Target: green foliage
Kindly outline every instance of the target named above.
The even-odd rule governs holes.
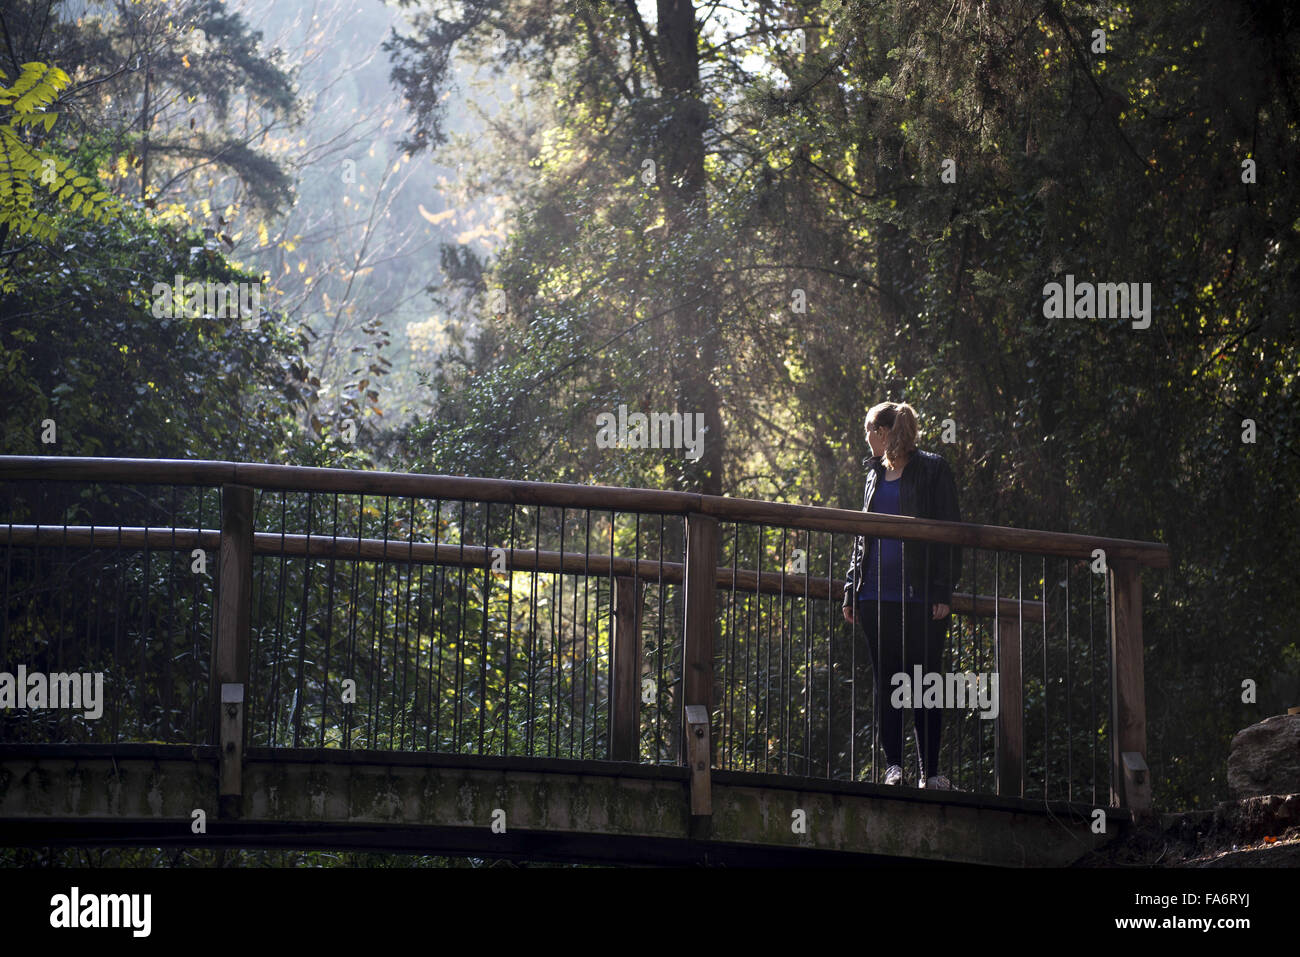
[[[858,507],[864,409],[883,399],[909,400],[922,414],[920,442],[953,464],[967,521],[1169,542],[1176,566],[1145,575],[1147,690],[1157,800],[1184,805],[1226,797],[1223,766],[1233,731],[1293,703],[1299,683],[1286,607],[1299,596],[1290,570],[1300,558],[1298,349],[1294,325],[1297,187],[1293,166],[1300,21],[1286,4],[1193,6],[1176,0],[1130,8],[1013,2],[992,18],[976,3],[765,3],[727,35],[698,34],[707,184],[690,217],[673,221],[669,190],[685,168],[674,160],[671,118],[699,108],[670,89],[663,67],[671,26],[644,27],[632,6],[584,6],[561,26],[546,20],[547,4],[475,0],[456,20],[422,9],[421,30],[394,44],[396,72],[412,104],[412,146],[440,143],[441,81],[453,46],[526,66],[534,83],[530,117],[497,143],[457,157],[487,182],[513,181],[517,208],[508,244],[477,270],[447,271],[466,323],[482,330],[445,357],[433,378],[439,414],[411,428],[402,461],[419,467],[519,477],[673,486],[685,479],[680,454],[594,450],[594,415],[626,401],[630,409],[681,410],[692,370],[704,369],[721,398],[722,489],[731,494]],[[1070,273],[1081,280],[1152,283],[1153,324],[1044,317],[1042,287]],[[713,344],[678,319],[694,296],[701,330],[717,316]],[[484,310],[488,290],[500,287],[509,305],[502,315]],[[1240,681],[1260,681],[1260,705],[1241,704]],[[957,443],[938,441],[944,418],[956,423]],[[646,158],[659,163],[655,183],[639,178]],[[1244,419],[1258,424],[1256,444],[1241,441]],[[1259,167],[1256,184],[1242,180],[1247,157]],[[1106,53],[1092,50],[1099,25],[1109,38]],[[945,159],[955,160],[956,182],[940,178]],[[791,308],[795,289],[807,296],[807,312]],[[524,58],[531,43],[548,56]]]
[[[70,79],[63,70],[43,63],[31,62],[23,64],[21,73],[11,86],[0,85],[0,243],[8,232],[50,242],[58,234],[53,216],[38,206],[36,188],[43,187],[67,210],[101,222],[117,212],[117,203],[93,178],[77,175],[66,160],[33,144],[23,130],[51,132],[59,114],[48,110],[60,92],[68,86]],[[17,287],[5,267],[0,264],[0,291],[11,292]],[[1,70],[0,79],[8,79]]]

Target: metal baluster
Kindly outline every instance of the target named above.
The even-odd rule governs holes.
[[[312,561],[310,541],[312,532],[314,512],[314,493],[307,491],[307,520],[303,580],[303,596],[300,610],[299,647],[293,714],[293,748],[301,747],[301,734],[302,714],[304,707],[306,656],[306,637]]]
[[[1067,782],[1067,800],[1072,800],[1073,782],[1073,763],[1072,756],[1073,748],[1071,710],[1072,703],[1070,672],[1070,640],[1069,615],[1070,609],[1068,559],[1062,559],[1066,570],[1065,581],[1065,665],[1066,700]]]
[[[513,602],[514,556],[516,536],[516,506],[511,502],[510,509],[509,554],[510,558],[507,568],[507,597],[505,674],[504,731],[502,755],[510,756],[510,735],[511,725],[510,721],[512,680],[513,642]]]
[[[538,572],[540,563],[537,559],[540,554],[540,528],[542,507],[538,506],[535,511],[534,563],[531,575],[529,647],[529,669],[527,703],[527,746],[529,756],[535,755],[535,727],[537,718],[535,700],[538,638],[537,631]]]
[[[813,533],[803,528],[803,775],[813,775],[813,679],[813,593],[811,589],[813,570]]]
[[[491,553],[489,548],[487,556],[489,560],[485,563],[482,596],[483,603],[479,655],[480,662],[479,685],[479,699],[477,707],[479,718],[477,755],[485,754],[485,730],[486,708],[489,692],[487,686],[487,661],[489,654],[489,637],[488,626],[490,613],[489,608],[492,580],[491,563],[490,559]],[[485,548],[489,546],[491,522],[490,518],[491,502],[480,503],[483,513],[483,540]]]
[[[836,629],[841,627],[842,616],[837,620],[834,610],[835,598],[832,587],[828,587],[828,612],[829,624],[826,644],[827,648],[826,723],[826,753],[827,757],[826,776],[829,780],[832,776],[833,741],[832,736],[834,648],[834,636]],[[834,534],[832,531],[828,545],[828,582],[834,582]],[[850,624],[850,646],[856,644],[855,624]],[[856,610],[856,596],[852,596],[853,606]]]
[[[350,592],[347,677],[353,681],[355,690],[357,677],[356,638],[356,623],[360,583],[360,570],[362,550],[364,506],[364,494],[360,494],[358,499],[357,558],[352,563],[352,574]],[[351,749],[352,718],[354,707],[344,707],[344,739],[343,748]]]
[[[458,614],[456,649],[456,663],[454,685],[453,734],[452,751],[456,753],[460,752],[460,729],[461,707],[463,698],[466,585],[466,567],[464,561],[464,548],[467,523],[466,518],[467,501],[461,499],[460,520],[458,531],[459,553],[460,562],[458,567],[459,583],[457,608]]]
[[[442,704],[441,687],[446,615],[442,614],[442,629],[438,624],[439,613],[443,608],[446,584],[446,567],[434,562],[434,600],[431,608],[430,623],[430,659],[427,695],[429,713],[426,720],[426,750],[441,751],[440,723]],[[436,500],[434,523],[434,555],[437,560],[440,549],[441,517],[441,498]],[[435,650],[437,658],[437,690],[435,694],[433,673]]]
[[[562,740],[563,730],[559,724],[560,715],[559,704],[561,697],[564,656],[563,623],[564,548],[567,519],[567,508],[561,506],[559,543],[560,569],[557,576],[558,584],[558,596],[553,604],[558,629],[554,634],[556,653],[556,664],[555,677],[557,684],[557,707],[554,715],[556,723],[556,752],[557,757],[563,747]],[[573,715],[576,708],[576,689],[571,672],[569,711],[569,727],[570,733],[569,758],[573,759]]]
[[[1042,558],[1043,608],[1042,635],[1043,681],[1044,759],[1044,799],[1049,799],[1050,756],[1049,752],[1050,740],[1049,676],[1047,647],[1048,643],[1047,615],[1046,610],[1046,556]]]
[[[331,526],[332,546],[331,556],[328,561],[329,573],[328,581],[326,627],[321,690],[321,709],[320,732],[317,746],[323,749],[326,745],[327,728],[329,721],[328,710],[332,640],[332,630],[335,608],[335,584],[336,562],[334,556],[338,538],[338,517],[339,493],[333,493]]]
[[[735,698],[734,675],[735,643],[734,624],[737,582],[740,522],[733,525],[735,530],[732,547],[732,579],[728,597],[727,624],[727,659],[725,665],[725,695],[727,702],[727,716],[726,727],[723,735],[722,764],[723,769],[730,769],[734,764],[734,702]]]
[[[659,561],[657,601],[658,605],[656,647],[656,658],[655,711],[654,716],[656,735],[655,764],[660,763],[663,759],[663,723],[662,708],[660,703],[664,677],[663,649],[665,632],[664,619],[665,588],[663,578],[664,546],[666,523],[666,518],[661,512],[658,555]]]
[[[1094,600],[1093,577],[1090,569],[1087,575],[1088,587],[1089,657],[1090,715],[1090,727],[1092,731],[1092,787],[1090,800],[1095,808],[1097,802],[1097,747],[1099,737],[1096,702],[1096,690],[1097,680],[1094,653]]]
[[[411,496],[408,517],[408,549],[406,567],[406,598],[404,608],[401,703],[398,750],[407,750],[406,733],[408,710],[413,707],[408,702],[410,658],[410,606],[413,588],[413,578],[415,574],[415,564],[413,560],[413,548],[416,523],[416,506],[415,497]],[[417,699],[418,697],[419,665],[418,628],[417,624],[416,671]],[[413,725],[415,715],[411,714]],[[420,608],[417,602],[417,615]],[[412,740],[412,751],[415,744]]]

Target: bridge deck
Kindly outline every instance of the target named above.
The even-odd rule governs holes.
[[[1064,866],[1113,839],[1128,814],[1108,808],[1107,835],[1092,834],[1092,805],[754,773],[713,771],[713,814],[706,833],[691,819],[688,769],[617,762],[325,749],[251,749],[245,753],[245,788],[238,818],[218,816],[218,750],[214,747],[143,744],[104,745],[35,745],[0,746],[0,844],[116,844],[321,847],[613,863],[749,863],[862,864],[900,861],[1018,866]],[[194,833],[196,809],[204,812],[205,833]]]

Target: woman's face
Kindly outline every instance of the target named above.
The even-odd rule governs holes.
[[[873,455],[883,455],[888,445],[891,429],[877,426],[872,422],[867,422],[867,438]]]

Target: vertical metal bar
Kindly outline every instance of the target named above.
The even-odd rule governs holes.
[[[336,562],[333,549],[328,562],[329,570],[325,641],[321,688],[321,720],[318,747],[325,748],[329,713],[328,704],[329,698],[332,639],[332,629],[335,607],[335,588]],[[333,493],[331,528],[332,544],[337,547],[339,492]]]
[[[459,550],[459,560],[458,623],[456,647],[456,664],[454,690],[453,733],[452,750],[458,753],[460,749],[460,729],[461,709],[464,692],[463,682],[464,678],[463,664],[464,658],[466,586],[466,570],[464,558],[467,501],[462,499],[458,532]]]
[[[410,659],[410,607],[413,588],[412,580],[416,573],[413,558],[413,548],[416,523],[416,504],[415,497],[411,495],[408,519],[408,550],[406,566],[406,596],[404,611],[401,698],[401,717],[399,725],[399,750],[407,750],[406,743],[407,716],[412,707],[408,702]],[[417,623],[416,668],[415,678],[418,698],[419,666],[419,631]],[[416,716],[411,713],[412,726]],[[417,602],[417,615],[420,608]]]
[[[557,686],[555,719],[556,723],[556,756],[563,747],[562,739],[563,730],[559,723],[564,657],[563,624],[563,596],[564,574],[563,562],[567,517],[567,509],[561,506],[560,519],[559,551],[561,558],[560,569],[557,576],[558,586],[558,595],[553,604],[557,627],[553,633],[556,649],[556,667],[554,672]],[[573,715],[576,708],[576,692],[574,682],[570,680],[569,722],[570,732],[569,758],[573,759]]]
[[[95,534],[99,520],[94,510],[97,484],[92,481],[89,485],[90,505],[86,512],[86,520],[90,528],[90,546],[87,553],[87,560],[94,577],[87,603],[85,630],[81,645],[84,650],[85,660],[92,671],[101,670],[102,663],[99,656],[99,623],[101,604],[100,600],[104,591],[98,554],[95,548]],[[196,744],[195,722],[191,721],[184,728],[184,743]],[[84,724],[82,740],[93,741],[95,736],[89,724]],[[194,688],[191,682],[189,699],[192,707],[194,699]],[[0,615],[8,615],[7,608],[0,608]],[[0,665],[6,661],[0,654]],[[187,636],[189,625],[187,621]]]
[[[611,656],[613,651],[612,646],[618,625],[616,619],[616,602],[614,573],[614,537],[616,518],[616,513],[611,510],[610,525],[610,547],[608,573],[608,589],[609,603],[607,631],[611,638]],[[614,715],[611,700],[610,713],[607,718],[607,734],[612,736]],[[639,594],[634,590],[634,597],[637,601],[633,619],[634,623],[638,621],[640,612]],[[638,660],[639,654],[640,642],[638,629],[634,643]],[[594,652],[599,659],[599,628],[597,634],[597,646]],[[599,723],[593,717],[593,726]],[[639,727],[639,714],[636,721]],[[593,740],[596,733],[593,727]],[[611,673],[611,683],[614,678]]]
[[[813,629],[813,595],[811,591],[813,560],[813,532],[803,528],[803,774],[813,774],[813,697]]]
[[[1099,738],[1096,697],[1097,674],[1094,653],[1094,624],[1095,618],[1093,577],[1090,569],[1087,575],[1088,589],[1089,656],[1090,724],[1092,731],[1092,766],[1091,777],[1092,783],[1090,800],[1095,808],[1097,801],[1097,755]]]
[[[832,606],[828,611],[827,657],[826,714],[826,778],[832,778],[832,755],[834,750],[832,742],[831,729],[833,705],[834,634],[837,628],[841,628],[841,623],[835,617],[833,608],[834,596],[828,592],[828,604]],[[829,535],[827,577],[830,582],[834,582],[834,532]],[[856,644],[856,624],[850,624],[850,645]],[[856,595],[851,595],[852,609],[857,610]]]
[[[734,764],[734,749],[735,655],[735,640],[734,625],[737,584],[740,523],[735,521],[732,548],[732,577],[728,595],[727,640],[727,655],[725,667],[725,694],[727,706],[725,728],[722,735],[722,759],[719,766],[729,770]]]
[[[640,579],[641,513],[636,511],[635,518],[633,568],[632,578],[634,595],[636,602],[633,620],[635,632],[632,690],[634,703],[639,702],[639,698],[637,685],[640,671],[640,664],[643,654],[643,648],[640,630],[644,584]],[[636,703],[633,739],[633,760],[639,761],[640,753],[640,703]],[[595,661],[599,662],[598,655]]]
[[[942,661],[930,661],[928,656],[929,642],[929,630],[933,627],[932,608],[930,589],[930,562],[931,542],[918,542],[923,552],[923,579],[921,584],[922,598],[920,610],[916,612],[921,620],[918,630],[922,636],[922,655],[925,672],[942,670]],[[935,713],[939,716],[935,719],[923,709],[923,737],[918,740],[918,745],[921,749],[921,760],[924,765],[926,741],[929,734],[929,721],[938,720],[942,729],[944,709],[940,708]],[[940,774],[938,750],[933,759],[933,767],[924,767],[922,772],[927,778]],[[960,720],[958,713],[954,712],[954,723]]]
[[[515,566],[514,561],[516,534],[516,507],[512,502],[510,509],[509,551],[510,559],[507,568],[507,599],[504,722],[503,755],[509,756],[510,752],[512,668],[513,654],[513,582]]]
[[[293,747],[297,748],[301,746],[302,713],[305,706],[306,635],[309,604],[312,561],[310,545],[314,514],[314,492],[307,491],[307,516],[306,539],[304,562],[302,605],[300,609],[299,648],[293,714]]]
[[[558,579],[560,572],[554,572],[551,577],[548,607],[549,641],[547,648],[547,663],[550,680],[548,690],[547,757],[558,757],[560,745],[560,730],[558,724],[559,700],[559,678],[560,656],[556,610],[557,603],[556,598],[559,585]],[[560,548],[562,552],[562,522]]]
[[[600,674],[599,669],[599,632],[597,628],[595,652],[588,652],[588,627],[590,619],[589,589],[590,581],[591,509],[587,507],[584,511],[584,550],[583,594],[582,693],[583,705],[579,723],[580,756],[585,757],[587,753],[586,723],[588,712],[592,714],[592,729],[591,756],[595,757],[597,749]],[[588,669],[589,661],[594,663],[593,689],[589,697]],[[610,684],[611,691],[615,680],[613,672],[615,656],[612,652]],[[575,620],[577,616],[577,598],[575,585],[574,612]],[[634,724],[639,725],[639,716],[634,719]],[[612,725],[613,704],[611,700],[611,721]],[[635,702],[635,688],[633,688],[633,699]],[[639,603],[636,611],[639,618]],[[633,589],[639,596],[639,589]]]
[[[360,494],[358,500],[357,557],[352,563],[352,574],[350,592],[348,641],[347,654],[347,677],[352,680],[354,691],[357,683],[356,656],[356,623],[360,584],[360,570],[362,550],[364,507],[364,494]],[[344,731],[343,748],[351,749],[352,720],[355,704],[344,707]]]
[[[663,733],[663,709],[661,705],[661,698],[664,676],[663,646],[665,638],[664,615],[665,588],[663,579],[664,545],[666,530],[666,517],[661,513],[658,555],[659,563],[657,591],[658,611],[657,615],[656,654],[656,672],[654,714],[656,737],[655,763],[662,761],[664,748]]]
[[[150,642],[150,612],[151,552],[147,535],[144,545],[144,565],[141,583],[142,589],[141,609],[142,623],[138,638],[137,675],[138,686],[137,717],[141,740],[158,736],[149,733],[148,704],[145,692],[148,683],[146,677],[146,649]]]
[[[168,624],[164,631],[163,640],[163,655],[161,661],[163,674],[160,678],[163,686],[162,697],[162,740],[172,742],[173,727],[172,712],[174,697],[174,686],[171,663],[172,633],[176,623],[177,615],[176,609],[175,568],[177,555],[176,542],[176,526],[179,510],[178,500],[179,488],[173,484],[172,489],[170,560],[167,565],[168,573]],[[65,543],[67,527],[65,523]]]
[[[479,718],[477,755],[485,754],[485,722],[489,690],[487,686],[487,660],[489,656],[489,610],[492,581],[490,556],[491,552],[489,547],[488,553],[489,560],[485,565],[484,570],[482,622],[480,636],[479,658],[480,662],[479,685],[479,699],[477,707]],[[491,531],[490,514],[491,502],[482,502],[483,516],[483,539],[485,547],[489,546]]]
[[[193,589],[192,591],[190,623],[190,647],[191,667],[189,733],[187,737],[188,743],[199,745],[205,738],[200,732],[198,707],[199,697],[199,668],[198,664],[200,627],[199,629],[200,589],[199,574],[191,574]],[[196,524],[201,533],[204,528],[203,513],[205,489],[200,486],[196,490],[198,501]],[[95,647],[97,660],[99,649],[99,630],[97,625]],[[205,560],[203,566],[206,570],[206,549],[201,539],[198,547],[204,551]]]
[[[536,506],[535,511],[534,560],[530,588],[529,668],[527,690],[527,753],[531,756],[535,754],[535,728],[537,717],[535,700],[538,638],[537,633],[537,596],[538,584],[537,579],[540,563],[536,558],[540,553],[540,528],[542,506]]]
[[[372,661],[375,677],[376,693],[374,697],[377,713],[382,692],[379,683],[384,680],[385,672],[383,665],[384,651],[383,632],[389,627],[386,620],[387,594],[387,570],[390,552],[389,548],[391,524],[390,517],[391,497],[385,494],[382,521],[383,556],[377,563],[380,574],[376,589],[379,607],[375,622],[379,634],[376,644],[378,651],[377,658]],[[396,680],[389,680],[389,722],[387,740],[388,749],[392,750],[395,727],[396,697]],[[395,612],[390,667],[396,668],[398,655],[397,646],[396,611]],[[400,571],[394,577],[400,595]],[[376,735],[379,730],[377,720]]]
[[[67,524],[67,510],[60,501],[60,523],[62,527],[60,550],[60,555],[57,566],[59,574],[50,576],[57,581],[62,580],[62,591],[65,595],[68,589]],[[58,623],[55,636],[55,652],[53,672],[63,671],[64,659],[63,643],[64,639],[64,618],[66,601],[57,601],[58,615]],[[66,735],[67,717],[65,713],[55,712],[54,725],[59,733]],[[142,672],[140,681],[142,688],[147,685]],[[146,576],[146,596],[150,582]],[[64,492],[63,486],[59,486],[58,491]],[[146,597],[146,614],[148,610]]]
[[[1068,559],[1062,559],[1065,570],[1065,672],[1067,765],[1067,800],[1072,800],[1073,782],[1073,735],[1071,710],[1072,704],[1070,659],[1071,655],[1070,642],[1069,615],[1070,609]]]
[[[122,525],[119,523],[115,555],[115,565],[118,570],[118,587],[116,593],[120,598],[114,603],[116,611],[114,625],[114,648],[112,662],[116,668],[122,663],[121,648],[121,630],[122,608],[126,601],[124,560],[122,554]],[[119,692],[113,696],[112,729],[112,742],[116,744],[119,740],[121,715],[121,688],[124,683],[118,682]],[[209,714],[210,743],[218,744],[215,723]],[[216,644],[214,640],[213,648],[215,653]],[[120,500],[120,496],[115,496],[115,500]],[[210,706],[213,700],[209,697]]]
[[[1042,630],[1043,686],[1044,756],[1044,800],[1050,796],[1049,784],[1050,774],[1050,717],[1049,690],[1050,684],[1048,658],[1048,633],[1046,613],[1046,557],[1042,556],[1041,579],[1042,585],[1041,594],[1043,611]]]
[[[788,564],[788,527],[782,526],[780,553],[780,571],[778,607],[778,698],[781,708],[779,724],[781,773],[789,775],[789,664],[788,659],[790,651],[787,641],[787,609],[785,586]]]
[[[279,553],[280,563],[280,572],[277,593],[277,612],[274,644],[272,652],[272,677],[268,700],[269,746],[278,746],[279,686],[282,662],[282,655],[280,643],[284,635],[284,626],[287,591],[286,583],[287,553],[285,546],[285,535],[287,528],[287,490],[281,490],[281,540]]]
[[[977,718],[972,722],[968,712],[955,712],[953,718],[954,727],[951,735],[944,731],[949,743],[946,752],[941,743],[940,755],[946,754],[947,764],[940,758],[940,765],[954,786],[974,790],[984,790],[984,782],[973,778],[955,757],[966,734],[966,726],[973,724],[975,737],[979,748],[983,749],[984,733],[983,722]],[[955,578],[952,571],[952,551],[954,546],[942,546],[948,557],[946,580],[950,587],[949,601],[948,636],[944,647],[940,648],[939,669],[946,674],[965,673],[964,669],[957,663],[960,659],[963,642],[964,627],[954,608]],[[991,667],[996,667],[996,636],[993,637],[994,647],[990,649]],[[927,605],[926,612],[927,621],[932,621],[932,609]],[[996,767],[994,763],[994,778],[996,778]]]
[[[427,694],[429,711],[426,722],[426,750],[441,751],[440,722],[442,705],[441,682],[446,616],[442,614],[442,630],[438,625],[439,612],[443,607],[446,584],[446,567],[436,563],[433,567],[434,573],[434,600],[431,607],[430,624],[430,659]],[[434,555],[436,560],[440,551],[441,513],[441,498],[436,500],[434,523]],[[435,694],[433,673],[435,651],[437,658],[437,690]]]
[[[1023,565],[1018,567],[1017,599],[1018,609],[1015,622],[999,616],[1000,596],[995,594],[995,628],[1000,706],[996,726],[996,790],[998,794],[1019,797],[1024,796],[1023,689],[1021,677],[1023,604]]]
[[[411,720],[411,750],[418,750],[418,729],[421,717],[419,709],[419,703],[421,687],[421,662],[423,641],[421,636],[425,634],[423,592],[427,562],[416,563],[417,586],[416,605],[416,636],[414,686]],[[423,721],[426,732],[426,750],[429,733],[432,705],[427,689],[431,686],[433,643],[432,628],[428,630],[430,653],[427,669],[430,675],[430,681],[426,682],[426,703]],[[437,565],[435,565],[435,583]]]
[[[979,611],[978,562],[978,548],[971,548],[971,591],[973,606],[973,612],[971,620],[971,656],[981,641]],[[1000,604],[1000,593],[996,584],[998,555],[995,551],[995,584],[992,590],[994,606],[993,613],[994,617],[992,637],[995,655],[1001,655],[1002,626],[999,618]],[[957,765],[964,768],[962,749],[965,735],[957,737]],[[958,656],[954,669],[960,671],[965,670],[966,653],[964,649]],[[995,788],[997,775],[996,764],[997,757],[995,753]],[[1000,745],[995,741],[995,751]],[[1001,710],[1004,714],[1007,709],[1003,706]]]
[[[754,603],[756,607],[755,618],[755,685],[754,689],[755,705],[754,717],[755,723],[755,743],[757,749],[761,744],[762,762],[762,770],[767,771],[766,716],[760,701],[760,695],[765,696],[766,675],[763,671],[763,647],[762,636],[764,621],[761,591],[761,580],[764,552],[765,527],[761,525],[755,526],[758,537],[755,588]],[[770,643],[768,643],[767,654],[770,667]],[[758,770],[758,753],[755,757],[755,770]],[[764,730],[760,733],[760,720]]]

